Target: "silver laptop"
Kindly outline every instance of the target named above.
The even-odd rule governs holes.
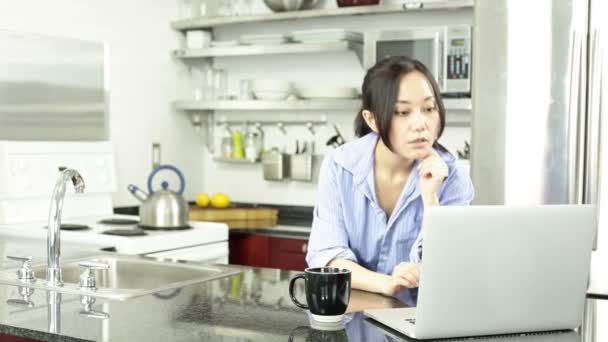
[[[486,206],[454,206],[427,208],[419,294],[416,308],[375,309],[363,311],[367,316],[412,338],[425,339],[477,336],[574,329],[581,324],[592,246],[597,220],[596,208],[592,205],[549,205],[529,207]]]

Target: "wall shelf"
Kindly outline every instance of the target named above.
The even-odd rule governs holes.
[[[402,5],[381,5],[357,6],[329,9],[318,9],[253,15],[247,16],[205,17],[200,17],[196,18],[173,21],[171,25],[173,29],[184,31],[196,29],[209,28],[226,25],[274,21],[303,19],[314,18],[362,15],[400,13],[405,12],[443,10],[453,10],[473,8],[474,4],[474,0],[447,0],[443,2],[434,2],[423,4],[421,7],[409,8]]]
[[[339,41],[314,43],[290,43],[270,45],[239,45],[228,47],[215,47],[200,49],[195,49],[175,50],[172,55],[177,58],[184,59],[206,58],[232,56],[268,55],[277,54],[323,53],[328,52],[354,51],[361,62],[362,58],[362,42],[343,40]]]
[[[245,159],[235,159],[227,158],[215,157],[214,156],[213,161],[221,163],[238,164],[246,164],[253,165],[262,163],[259,160],[255,161],[253,161]]]
[[[228,100],[224,101],[175,101],[173,105],[175,109],[187,111],[206,111],[225,110],[248,111],[279,111],[283,110],[304,111],[343,110],[347,111],[358,110],[361,104],[361,99],[320,99],[316,100],[289,100],[275,101],[253,100],[240,101],[236,100],[232,101]]]
[[[290,100],[274,101],[252,100],[199,101],[189,100],[179,100],[173,102],[173,107],[178,110],[187,111],[207,111],[224,110],[247,111],[279,111],[283,110],[304,111],[352,111],[359,110],[361,105],[361,99],[312,99],[310,100]],[[449,99],[444,99],[444,104],[447,111],[465,111],[470,112],[472,109],[471,99]]]

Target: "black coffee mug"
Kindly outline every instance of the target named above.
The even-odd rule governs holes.
[[[351,271],[347,269],[343,269],[330,267],[322,267],[318,268],[309,268],[305,269],[305,273],[298,274],[291,279],[289,287],[290,296],[295,305],[303,309],[309,310],[315,320],[328,322],[341,320],[342,316],[346,311],[349,301],[351,290]],[[300,303],[294,295],[294,288],[296,280],[300,278],[304,279],[305,283],[306,304]]]

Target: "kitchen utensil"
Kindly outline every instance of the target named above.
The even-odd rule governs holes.
[[[272,11],[276,12],[293,11],[305,9],[309,9],[313,7],[318,3],[318,0],[264,0],[264,2]]]
[[[345,141],[338,129],[336,125],[334,124],[333,126],[336,133],[337,134],[331,137],[330,137],[326,143],[327,146],[337,147],[344,144],[346,142]]]
[[[288,41],[288,36],[281,34],[256,34],[244,35],[239,38],[240,44],[251,45],[265,45],[280,44],[284,43]]]
[[[378,5],[380,1],[381,0],[337,0],[337,3],[338,7],[354,6],[371,5]]]
[[[295,154],[289,156],[290,160],[290,165],[289,163],[290,171],[290,179],[294,180],[303,181],[312,181],[312,162],[313,156],[310,154]]]
[[[268,228],[276,226],[278,218],[278,209],[274,208],[268,208],[258,207],[254,208],[238,207],[232,207],[220,209],[212,208],[204,208],[193,206],[190,209],[190,220],[195,221],[214,221],[226,223],[231,228],[243,228],[247,229],[264,228]]]
[[[148,229],[182,229],[189,228],[188,221],[188,206],[186,201],[182,196],[185,185],[185,181],[182,173],[174,166],[166,164],[160,166],[152,171],[148,178],[147,183],[149,194],[143,191],[133,184],[129,184],[128,189],[136,198],[142,202],[139,209],[140,222],[138,226]],[[153,191],[152,186],[152,181],[155,175],[162,170],[169,170],[175,172],[179,178],[180,182],[179,190],[175,192],[168,189],[169,185],[167,181],[162,181],[162,190]]]
[[[251,87],[253,95],[258,99],[269,100],[282,100],[287,98],[290,94],[292,86],[291,82],[284,81],[280,80],[253,80],[251,83]]]
[[[282,180],[289,177],[289,156],[280,152],[275,147],[270,151],[266,152],[262,155],[263,173],[265,180],[275,181]]]
[[[316,42],[324,42],[346,40],[359,42],[363,42],[363,35],[361,32],[349,31],[339,28],[332,29],[319,29],[296,31],[292,31],[290,35],[292,40],[296,42],[307,42],[311,43]]]
[[[186,45],[188,49],[201,49],[209,46],[211,39],[211,33],[207,31],[201,30],[190,30],[186,32]]]

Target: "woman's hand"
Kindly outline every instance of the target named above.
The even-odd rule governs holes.
[[[392,296],[397,294],[403,290],[407,288],[414,288],[418,287],[420,275],[420,271],[419,264],[415,263],[407,262],[402,262],[396,266],[390,276],[388,276],[388,280],[384,287],[383,294]]]
[[[417,168],[419,175],[419,189],[425,206],[430,205],[438,205],[438,191],[443,181],[448,175],[448,167],[435,150],[431,150],[430,154],[420,162]]]

